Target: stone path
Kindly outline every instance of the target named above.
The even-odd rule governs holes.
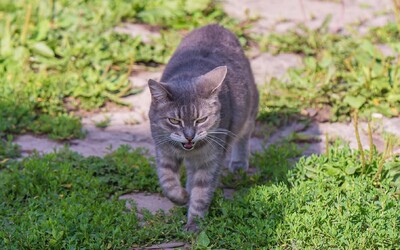
[[[225,10],[231,15],[240,19],[246,19],[246,13],[250,16],[256,16],[260,18],[251,30],[256,33],[282,32],[294,26],[300,22],[312,27],[318,26],[328,14],[332,14],[331,30],[337,30],[356,22],[364,24],[360,28],[366,30],[371,26],[382,25],[394,18],[390,11],[392,4],[392,0],[344,0],[342,5],[340,1],[324,0],[249,0],[245,1],[225,0],[223,4]],[[153,142],[150,136],[149,123],[147,116],[150,100],[150,93],[146,87],[148,78],[159,79],[163,68],[152,69],[151,71],[135,66],[130,80],[134,86],[144,88],[143,92],[137,95],[128,97],[124,100],[132,104],[132,108],[117,109],[89,115],[83,118],[84,128],[87,132],[87,137],[82,140],[73,140],[69,142],[71,149],[86,155],[94,155],[101,156],[123,144],[128,144],[134,147],[144,147],[149,149],[150,153],[154,154]],[[268,138],[252,137],[251,147],[253,151],[259,150],[288,136],[293,132],[299,132],[318,138],[310,145],[305,154],[325,152],[325,133],[331,138],[342,138],[350,142],[351,147],[357,147],[352,124],[338,123],[322,123],[314,122],[309,126],[295,123],[282,128]],[[280,54],[275,56],[267,53],[257,52],[251,59],[251,64],[257,83],[261,85],[272,77],[283,77],[288,68],[295,67],[301,64],[301,57],[293,54]],[[21,147],[26,156],[34,150],[41,152],[50,152],[64,144],[41,137],[29,135],[22,135],[15,140]],[[140,194],[129,194],[121,197],[121,199],[135,200],[139,209],[145,208],[153,212],[162,209],[167,211],[173,206],[168,200],[158,195]],[[384,145],[380,134],[387,131],[400,137],[400,118],[392,119],[384,118],[377,114],[375,125],[374,141],[378,149],[382,150]],[[137,24],[127,24],[115,29],[117,31],[142,36],[148,41],[153,36],[158,36],[157,30],[151,27]],[[360,124],[361,132],[361,140],[364,146],[368,147],[368,141],[365,123]],[[104,129],[96,128],[95,123],[109,117],[110,125]],[[179,247],[180,242],[173,245],[157,246],[163,249]],[[397,147],[396,152],[400,152]]]

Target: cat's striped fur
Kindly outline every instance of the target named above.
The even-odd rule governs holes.
[[[196,230],[195,218],[204,216],[211,202],[226,155],[228,148],[232,148],[230,163],[230,170],[234,171],[240,168],[247,169],[248,165],[249,145],[249,139],[254,126],[258,105],[258,93],[249,64],[235,35],[229,31],[217,25],[211,25],[195,30],[185,37],[167,65],[160,82],[149,80],[149,85],[152,96],[152,102],[149,114],[152,134],[156,147],[157,170],[160,184],[166,196],[176,204],[189,206],[186,230]],[[187,179],[186,188],[181,187],[179,169],[182,164],[186,167]]]

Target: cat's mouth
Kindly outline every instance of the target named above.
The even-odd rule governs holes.
[[[194,143],[192,142],[189,142],[185,143],[181,143],[184,149],[187,150],[192,150],[194,147]]]

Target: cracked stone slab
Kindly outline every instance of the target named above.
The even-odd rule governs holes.
[[[357,22],[364,22],[366,26],[370,27],[382,23],[382,16],[389,16],[386,20],[395,20],[393,15],[386,15],[393,9],[392,0],[343,0],[343,5],[339,2],[311,0],[250,0],[244,1],[226,0],[222,2],[224,10],[230,15],[241,20],[245,20],[248,16],[253,17],[259,17],[259,19],[253,27],[253,31],[259,33],[264,33],[267,31],[274,30],[278,32],[283,32],[293,27],[298,23],[302,23],[311,28],[315,28],[319,26],[328,15],[332,15],[332,19],[330,26],[332,30],[342,29],[347,25]]]
[[[120,200],[127,200],[126,205],[126,207],[131,211],[132,207],[129,201],[134,201],[137,207],[138,213],[139,211],[140,214],[142,209],[146,209],[152,213],[156,213],[157,211],[161,210],[167,213],[174,207],[174,205],[169,199],[158,194],[136,193],[129,193],[131,194],[126,194],[119,197]]]
[[[143,87],[143,88],[147,87],[147,83],[149,79],[158,80],[161,78],[162,70],[163,72],[164,67],[159,67],[157,68],[151,68],[153,69],[146,68],[136,71],[134,69],[129,78],[130,81],[134,87]]]
[[[302,65],[302,60],[301,56],[293,54],[284,53],[276,55],[272,55],[268,53],[261,53],[260,55],[250,60],[251,66],[254,76],[257,85],[263,85],[267,82],[274,77],[279,79],[285,76],[288,69],[298,67]]]
[[[41,153],[50,153],[67,145],[68,145],[70,149],[79,153],[85,156],[103,156],[118,148],[120,145],[129,145],[133,148],[146,148],[149,152],[149,154],[154,156],[154,145],[150,133],[148,122],[133,126],[123,125],[111,126],[101,130],[93,125],[86,125],[84,128],[87,134],[85,139],[75,139],[68,142],[59,142],[51,140],[43,136],[36,136],[27,134],[16,137],[14,142],[20,146],[24,157],[30,154],[34,151]]]

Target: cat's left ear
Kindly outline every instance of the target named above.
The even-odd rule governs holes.
[[[226,76],[227,72],[227,66],[219,66],[210,71],[205,74],[200,76],[198,79],[198,88],[199,92],[206,95],[206,96],[210,96],[214,94],[218,94],[221,89],[222,84]]]

